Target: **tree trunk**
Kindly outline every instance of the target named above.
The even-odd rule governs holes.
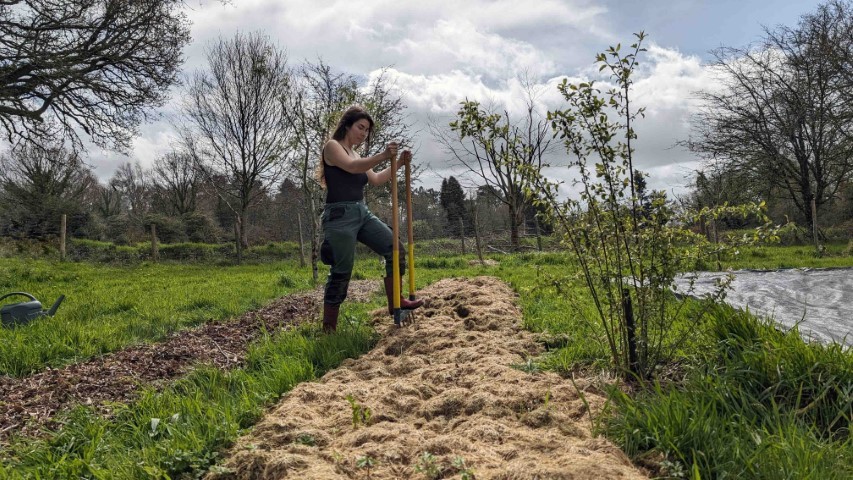
[[[243,207],[240,217],[241,220],[240,225],[240,242],[245,250],[249,246],[247,233],[248,229],[246,223],[247,225],[248,211],[248,207]]]
[[[640,364],[638,359],[637,342],[635,330],[635,322],[631,298],[629,289],[622,289],[622,297],[624,320],[624,324],[626,335],[626,340],[628,351],[628,369],[634,376],[639,377],[640,373]]]
[[[814,230],[815,226],[815,222],[813,214],[812,202],[816,200],[810,180],[808,158],[802,158],[798,156],[799,170],[799,178],[797,179],[799,186],[802,201],[801,210],[804,214],[808,226],[810,230]]]
[[[318,264],[319,256],[319,251],[321,228],[320,219],[316,212],[316,207],[314,195],[307,186],[303,183],[303,191],[309,205],[310,227],[310,232],[311,253],[310,260],[312,271],[312,278],[313,284],[317,285],[319,278]]]
[[[812,230],[814,243],[816,251],[820,256],[820,248],[818,234],[817,220],[816,201],[813,196],[810,205],[811,216],[812,222]]]
[[[242,248],[241,233],[242,229],[241,227],[242,219],[238,214],[235,219],[234,227],[235,231],[235,242],[237,261],[237,265],[242,265]]]
[[[302,224],[301,213],[297,211],[297,219],[298,235],[300,258],[300,267],[305,267],[306,262],[305,259],[304,241]]]
[[[510,206],[510,229],[511,251],[515,252],[519,250],[519,228],[518,209],[514,206]]]

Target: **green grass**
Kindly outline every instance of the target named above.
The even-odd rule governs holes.
[[[673,358],[687,374],[684,381],[646,389],[631,397],[612,391],[611,412],[601,418],[605,433],[640,463],[653,458],[661,476],[704,478],[847,478],[851,475],[850,400],[853,394],[851,352],[835,347],[805,344],[794,331],[785,335],[749,316],[722,309],[697,328],[697,342]],[[217,460],[218,452],[260,417],[265,406],[297,383],[339,363],[341,356],[355,356],[369,348],[373,334],[360,325],[371,306],[346,303],[343,333],[330,337],[317,337],[311,328],[263,339],[254,349],[246,368],[229,372],[201,369],[159,393],[150,391],[132,405],[117,406],[115,416],[106,419],[82,407],[67,416],[61,429],[45,441],[18,440],[3,456],[0,478],[167,478],[193,478]],[[548,346],[548,354],[534,360],[537,368],[552,369],[565,374],[590,366],[606,368],[609,363],[607,349],[591,339],[601,337],[596,325],[582,319],[592,306],[575,284],[555,286],[553,280],[575,269],[569,256],[558,253],[529,253],[506,256],[489,256],[500,263],[492,267],[468,263],[474,256],[419,257],[416,273],[418,288],[444,278],[494,274],[518,291],[526,328],[538,333]],[[45,264],[29,273],[35,285],[48,285],[55,290],[33,291],[46,302],[77,281],[74,277],[104,277],[97,272],[119,275],[129,290],[147,268],[152,276],[179,275],[195,267],[178,266],[94,267]],[[307,274],[280,263],[274,266],[229,267],[232,277],[247,269],[242,283],[270,285],[266,299],[307,285]],[[354,278],[380,278],[384,268],[371,256],[361,255]],[[185,308],[219,308],[214,297],[237,283],[219,291],[212,285]],[[801,254],[788,247],[772,247],[754,259],[772,261]],[[139,306],[128,298],[113,308],[126,314]],[[218,276],[215,267],[198,266],[197,277]],[[167,318],[156,310],[174,307],[165,302],[151,307],[150,318]],[[814,266],[818,258],[801,258],[802,266]],[[137,296],[147,295],[147,288],[137,287]],[[187,276],[173,287],[193,282]],[[208,317],[237,314],[218,311]],[[738,268],[761,266],[754,262]],[[91,286],[82,293],[99,291]],[[262,294],[254,303],[264,303]]]
[[[325,335],[319,333],[316,325],[283,332],[263,339],[251,348],[245,368],[225,372],[212,367],[200,368],[162,391],[146,390],[138,400],[128,405],[115,405],[113,415],[103,416],[82,405],[61,417],[61,429],[44,439],[16,438],[0,455],[0,479],[75,479],[198,478],[219,459],[219,452],[260,419],[266,407],[300,382],[315,379],[347,358],[356,356],[370,349],[375,339],[372,330],[364,325],[369,305],[351,305],[343,311],[344,319],[337,334]]]
[[[155,341],[173,332],[214,319],[228,318],[258,307],[281,295],[310,287],[308,272],[298,272],[292,263],[220,267],[210,265],[142,264],[127,266],[112,266],[81,263],[54,263],[36,260],[24,261],[0,258],[0,292],[26,291],[34,295],[48,308],[61,293],[67,296],[55,317],[44,317],[22,327],[0,329],[0,374],[23,376],[48,366],[56,367],[120,349],[131,344]],[[13,297],[3,302],[24,301],[25,297]]]
[[[825,250],[821,256],[817,256],[813,246],[769,246],[744,248],[736,258],[722,258],[721,263],[723,268],[744,269],[765,269],[769,270],[789,268],[824,268],[853,267],[853,253],[849,243],[834,243],[825,246]],[[709,269],[716,269],[716,265],[708,265]]]
[[[853,477],[853,440],[850,435],[853,406],[853,353],[836,345],[805,344],[796,331],[780,332],[768,321],[760,321],[748,314],[721,307],[715,310],[707,331],[707,348],[695,351],[685,382],[663,386],[658,384],[631,397],[615,389],[611,391],[615,413],[605,419],[605,434],[622,446],[628,455],[638,460],[662,456],[667,459],[661,475],[695,471],[701,478],[774,479],[840,479]]]

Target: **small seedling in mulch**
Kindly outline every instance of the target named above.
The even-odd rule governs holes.
[[[551,393],[550,386],[549,386],[546,392],[543,404],[543,408],[547,411],[548,411],[550,405]]]
[[[540,369],[539,365],[535,363],[531,357],[528,357],[525,363],[519,364],[510,364],[511,367],[529,374],[533,374],[538,373]]]
[[[316,442],[315,438],[311,435],[306,433],[303,433],[298,435],[295,439],[295,443],[296,443],[308,446],[316,446]]]
[[[668,459],[664,459],[660,464],[661,471],[670,478],[679,479],[686,478],[688,477],[688,473],[680,462],[676,461],[672,461]]]
[[[367,425],[371,417],[371,410],[369,407],[359,404],[350,393],[346,398],[350,404],[352,411],[352,420],[353,428],[356,429],[361,425]]]
[[[442,476],[442,470],[437,458],[429,452],[423,452],[414,470],[419,473],[423,473],[426,477],[432,480],[436,480]]]
[[[370,479],[371,475],[370,469],[376,464],[376,460],[368,455],[365,455],[357,458],[356,463],[357,468],[362,469],[366,469],[367,473],[367,478]]]
[[[461,476],[461,480],[475,480],[475,475],[473,469],[467,466],[466,462],[463,457],[457,456],[453,461],[453,465]]]

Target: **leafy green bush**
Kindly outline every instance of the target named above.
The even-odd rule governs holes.
[[[650,378],[657,368],[686,343],[695,332],[689,328],[673,328],[689,312],[683,311],[683,303],[675,302],[671,290],[678,273],[692,270],[727,251],[773,237],[773,229],[766,216],[764,204],[707,208],[694,212],[680,209],[660,191],[646,193],[644,175],[634,168],[635,124],[644,116],[644,108],[636,108],[628,101],[632,92],[633,78],[645,35],[641,32],[625,54],[620,52],[620,44],[595,57],[600,71],[607,71],[613,86],[603,91],[593,81],[570,84],[566,79],[557,87],[567,103],[565,108],[548,112],[548,118],[570,157],[570,164],[579,174],[579,198],[564,198],[560,182],[554,182],[539,169],[529,166],[523,168],[525,191],[550,225],[555,226],[561,240],[579,267],[559,277],[543,277],[542,284],[578,297],[580,290],[567,287],[581,281],[585,287],[582,295],[592,297],[595,310],[581,312],[600,325],[614,367],[627,379]],[[689,228],[693,225],[722,217],[735,217],[757,222],[762,226],[728,243],[712,244]],[[477,132],[488,125],[483,111],[468,102],[460,112],[462,132]],[[699,321],[705,312],[697,309],[693,322]],[[719,297],[726,284],[721,284],[713,295]]]
[[[184,225],[180,218],[172,217],[164,215],[154,214],[149,214],[143,220],[142,224],[146,232],[150,232],[152,224],[156,230],[156,234],[159,242],[166,243],[179,243],[187,241]]]
[[[191,242],[196,243],[218,243],[221,239],[221,233],[211,218],[206,215],[199,213],[191,213],[183,215],[182,219],[184,226],[187,239]]]

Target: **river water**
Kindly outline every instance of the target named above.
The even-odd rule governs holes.
[[[731,272],[735,277],[724,301],[737,308],[746,309],[759,316],[769,316],[781,325],[789,327],[799,323],[800,333],[808,340],[816,340],[824,343],[835,342],[853,345],[853,268],[832,268],[828,269],[789,269],[769,271],[740,270]],[[728,272],[697,272],[693,295],[700,296],[713,292],[716,280],[726,276]],[[677,281],[679,289],[686,288],[687,280],[683,277]]]

